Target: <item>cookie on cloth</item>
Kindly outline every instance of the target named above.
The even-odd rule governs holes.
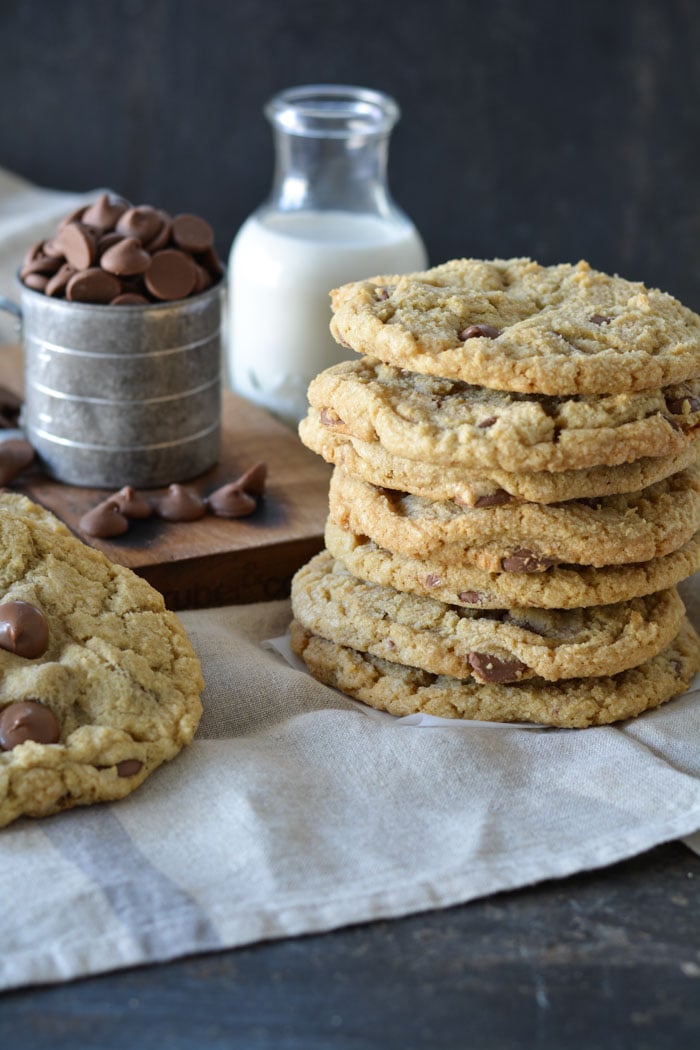
[[[700,317],[667,293],[592,269],[586,262],[545,267],[526,258],[485,260],[456,259],[422,272],[397,276],[381,276],[343,286],[332,291],[332,334],[342,345],[410,371],[463,381],[495,389],[556,395],[617,393],[659,388],[700,375]]]
[[[329,413],[322,417],[318,409],[311,407],[299,426],[299,435],[303,443],[327,462],[342,468],[348,473],[376,485],[400,490],[437,500],[457,499],[464,505],[486,507],[514,500],[547,504],[582,498],[595,498],[613,493],[637,492],[697,462],[700,445],[700,434],[693,432],[688,445],[679,452],[663,456],[646,457],[616,466],[599,466],[555,472],[547,470],[518,472],[499,469],[439,464],[426,460],[417,460],[387,451],[378,441],[365,441],[350,434]]]
[[[528,722],[565,728],[582,728],[607,724],[633,717],[665,703],[683,692],[700,666],[700,642],[688,621],[684,621],[677,636],[664,650],[644,663],[613,676],[549,682],[534,678],[511,684],[485,683],[434,674],[354,650],[316,635],[295,620],[291,626],[292,647],[315,678],[370,706],[398,716],[420,713],[446,718],[507,722]]]
[[[327,550],[356,577],[398,590],[433,598],[444,603],[477,608],[500,609],[518,606],[560,609],[609,604],[642,596],[674,586],[700,569],[700,532],[678,550],[647,562],[598,568],[571,564],[553,566],[538,572],[490,572],[436,551],[422,557],[385,550],[367,537],[337,525],[329,518],[325,530],[325,542]]]
[[[437,554],[442,559],[475,566],[487,572],[540,572],[555,564],[572,563],[598,567],[647,561],[663,556],[683,546],[700,529],[700,468],[692,467],[638,493],[603,497],[588,501],[568,501],[559,505],[520,503],[482,508],[464,507],[454,501],[435,501],[369,484],[336,468],[332,475],[329,494],[330,517],[336,524],[374,540],[381,548],[418,557]]]
[[[308,387],[309,402],[332,428],[368,442],[378,442],[387,452],[414,460],[478,470],[491,468],[512,471],[560,471],[596,466],[612,466],[650,456],[668,456],[687,448],[700,424],[700,383],[697,379],[675,386],[633,393],[563,397],[502,392],[447,379],[411,373],[366,356],[358,360],[342,362],[320,373]]]
[[[21,495],[0,491],[0,827],[23,815],[44,816],[76,806],[121,798],[133,791],[160,763],[173,758],[193,737],[202,711],[199,695],[203,687],[200,665],[179,620],[165,608],[162,595],[128,569],[112,564],[103,554],[83,544],[53,516]]]
[[[627,602],[584,608],[556,610],[515,607],[505,610],[484,610],[454,606],[358,579],[325,550],[297,572],[292,583],[292,607],[294,618],[312,633],[357,650],[434,673],[498,683],[513,682],[534,677],[554,680],[615,674],[650,659],[668,645],[678,632],[686,609],[674,588]]]

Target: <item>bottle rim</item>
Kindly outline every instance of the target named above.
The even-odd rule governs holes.
[[[310,137],[350,138],[356,136],[384,135],[390,132],[400,117],[400,108],[393,97],[381,91],[352,85],[332,84],[311,84],[288,88],[274,95],[264,106],[264,114],[271,123],[288,134]]]

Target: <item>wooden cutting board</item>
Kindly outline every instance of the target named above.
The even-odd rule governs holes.
[[[83,540],[106,554],[110,559],[135,571],[159,590],[172,610],[286,598],[293,573],[323,547],[323,531],[327,514],[330,468],[302,445],[294,431],[277,421],[264,410],[225,390],[222,409],[222,442],[220,462],[211,470],[188,484],[203,495],[239,477],[247,468],[262,460],[268,464],[268,481],[265,498],[250,518],[227,520],[208,515],[196,522],[169,523],[155,517],[140,521],[132,521],[128,533],[113,540],[99,540],[80,532],[77,524],[84,513],[110,494],[110,490],[65,485],[47,478],[37,465],[19,476],[11,486],[52,511]],[[18,347],[0,347],[0,385],[22,394],[22,356]],[[152,496],[167,490],[149,490]]]

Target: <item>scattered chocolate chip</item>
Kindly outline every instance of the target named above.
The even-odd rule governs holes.
[[[207,500],[207,504],[212,513],[219,517],[233,519],[248,516],[256,510],[257,502],[255,498],[243,490],[238,483],[234,482],[223,486],[211,493]]]
[[[264,496],[268,470],[266,462],[261,461],[255,464],[240,476],[235,482],[244,492],[254,496],[260,497]]]
[[[202,517],[206,512],[206,502],[193,490],[179,484],[171,484],[168,489],[168,493],[155,502],[155,512],[163,519],[175,522],[193,521]]]
[[[504,660],[487,653],[471,652],[468,656],[468,661],[474,672],[474,675],[484,682],[491,683],[508,683],[517,681],[528,666],[516,659]]]
[[[76,272],[69,280],[66,287],[66,295],[69,301],[91,303],[109,303],[120,293],[121,287],[118,279],[113,275],[97,267]]]
[[[212,247],[214,243],[214,234],[211,225],[199,216],[185,213],[176,216],[172,222],[172,237],[179,248],[194,253],[203,252]]]
[[[144,274],[151,264],[151,256],[141,247],[141,243],[136,237],[123,237],[105,251],[100,260],[101,267],[108,272],[118,276],[132,276]]]
[[[458,593],[457,596],[460,602],[468,605],[477,606],[482,604],[485,596],[481,592],[466,590]]]
[[[549,558],[540,556],[529,550],[524,548],[513,551],[511,555],[504,557],[501,562],[502,571],[513,572],[532,573],[542,571],[550,567],[555,564],[554,560]]]
[[[116,764],[117,773],[119,777],[128,777],[137,774],[143,768],[143,762],[136,759],[125,759]]]
[[[478,427],[484,429],[489,428],[495,424],[498,420],[498,417],[493,416],[488,418],[481,421],[477,424]]]
[[[43,744],[52,744],[58,741],[60,733],[59,723],[55,715],[46,705],[34,700],[12,702],[0,710],[0,749],[8,751],[28,741],[32,741]]]
[[[125,486],[121,489],[110,498],[110,502],[114,502],[122,514],[129,518],[145,518],[150,517],[153,513],[153,507],[149,500],[130,486]]]
[[[678,397],[667,397],[665,401],[668,411],[673,415],[682,415],[694,413],[700,411],[700,398],[689,395]]]
[[[595,314],[589,318],[590,322],[596,325],[601,325],[609,323],[613,317],[605,315]]]
[[[28,659],[34,659],[40,656],[46,651],[49,636],[48,623],[43,612],[32,604],[21,600],[0,603],[0,648]]]
[[[194,289],[197,278],[195,264],[191,257],[176,249],[165,249],[155,253],[152,257],[150,266],[145,276],[145,281],[147,289],[156,299],[164,301],[175,301],[187,297]]]
[[[511,495],[504,490],[500,489],[492,493],[478,496],[474,501],[473,506],[476,508],[483,508],[502,505],[511,501]]]
[[[4,486],[10,484],[18,474],[28,466],[33,461],[35,453],[31,445],[25,439],[10,439],[0,443],[0,485]]]
[[[458,338],[463,341],[478,337],[492,339],[494,339],[501,335],[501,330],[493,326],[486,324],[474,324],[466,327],[460,331]]]
[[[117,503],[111,498],[97,505],[97,506],[82,516],[79,522],[79,528],[87,534],[97,538],[110,538],[124,534],[129,528],[128,518],[121,512]]]

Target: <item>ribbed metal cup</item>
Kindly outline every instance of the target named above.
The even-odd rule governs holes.
[[[56,300],[21,286],[22,334],[25,362],[25,404],[23,421],[27,436],[48,474],[66,483],[104,487],[155,487],[195,477],[214,465],[219,455],[221,403],[221,312],[223,283],[196,296],[173,303],[126,306],[93,305]]]

